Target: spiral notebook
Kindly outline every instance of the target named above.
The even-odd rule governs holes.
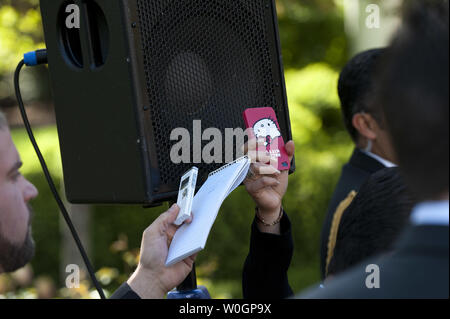
[[[192,209],[194,217],[190,225],[185,224],[179,228],[175,234],[170,246],[166,262],[166,266],[170,266],[204,249],[211,229],[223,202],[228,196],[232,192],[243,182],[247,175],[251,162],[247,155],[233,162],[232,162],[209,174],[208,178],[194,197]]]

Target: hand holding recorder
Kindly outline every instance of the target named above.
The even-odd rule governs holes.
[[[168,248],[178,227],[174,223],[180,210],[176,204],[156,219],[145,231],[142,238],[140,262],[136,270],[130,278],[127,283],[141,298],[148,299],[163,299],[166,294],[182,282],[192,270],[196,255],[189,257],[178,263],[169,267],[165,266],[168,253]],[[189,218],[184,222],[189,223],[193,220]]]

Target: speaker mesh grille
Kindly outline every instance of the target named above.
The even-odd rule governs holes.
[[[228,128],[244,127],[242,112],[249,107],[263,107],[270,106],[275,109],[281,125],[283,112],[282,105],[277,105],[275,95],[275,84],[270,47],[275,45],[275,39],[268,39],[267,32],[273,25],[267,25],[271,13],[268,0],[138,0],[138,11],[147,88],[149,99],[162,186],[167,185],[173,190],[177,190],[180,176],[194,164],[172,164],[170,157],[170,149],[177,141],[170,141],[170,132],[176,128],[185,128],[193,135],[192,120],[202,120],[202,130],[211,127],[217,127],[223,132]],[[202,175],[224,164],[196,164]]]

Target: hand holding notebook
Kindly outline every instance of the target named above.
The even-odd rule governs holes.
[[[250,159],[246,156],[226,165],[218,170],[211,173],[206,181],[195,196],[192,208],[193,216],[193,220],[191,224],[182,226],[177,230],[170,246],[166,262],[166,266],[170,266],[196,253],[205,248],[208,236],[223,202],[228,196],[233,191],[245,180],[251,163]]]

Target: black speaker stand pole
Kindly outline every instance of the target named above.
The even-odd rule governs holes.
[[[177,291],[181,292],[185,291],[189,291],[194,290],[198,288],[197,284],[196,271],[195,264],[194,264],[191,272],[181,284],[177,287]]]

